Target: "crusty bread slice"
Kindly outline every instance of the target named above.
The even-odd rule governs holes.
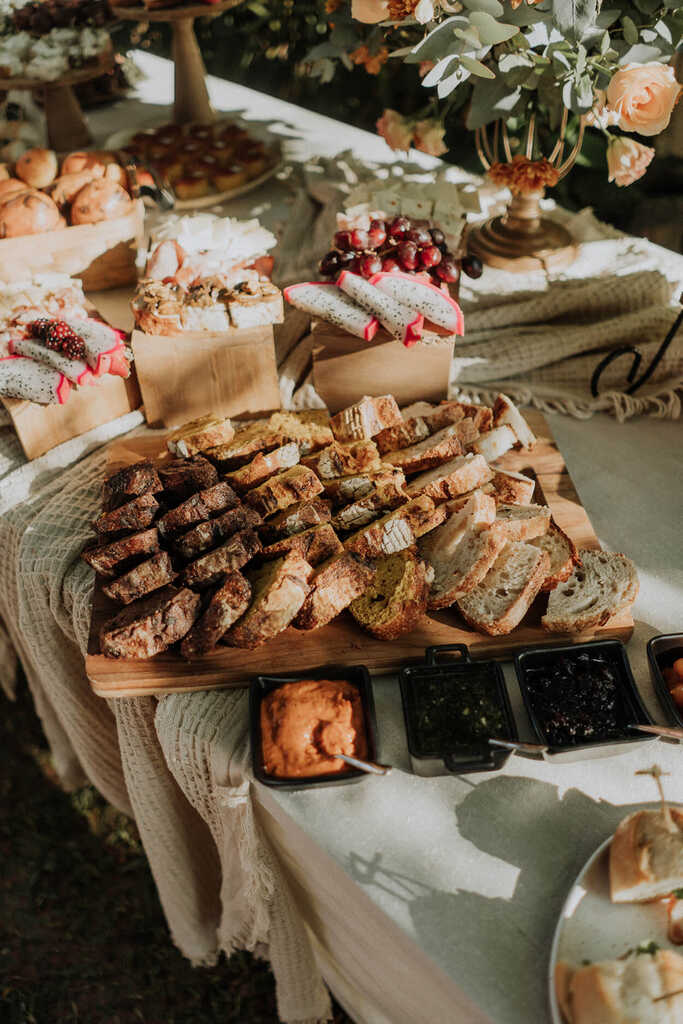
[[[383,454],[406,448],[420,442],[428,437],[431,431],[426,422],[421,416],[414,416],[397,425],[386,428],[374,437],[379,453]]]
[[[240,620],[225,634],[223,641],[232,647],[257,648],[287,628],[299,611],[309,591],[313,568],[297,552],[292,551],[282,558],[265,564],[260,569],[246,573],[252,592],[252,603]]]
[[[197,524],[186,532],[173,538],[172,542],[175,549],[184,559],[189,560],[195,558],[218,543],[239,532],[253,529],[262,523],[261,516],[253,509],[240,503],[235,507],[227,510],[212,519],[208,519]]]
[[[170,557],[166,551],[159,551],[122,575],[102,586],[103,592],[112,599],[127,605],[174,581],[178,574],[173,568]]]
[[[375,578],[363,594],[350,604],[349,610],[361,627],[377,638],[383,640],[393,640],[415,628],[426,611],[429,588],[433,574],[432,568],[416,554],[415,549],[407,549],[381,558],[377,561]]]
[[[550,632],[577,633],[603,625],[619,612],[633,603],[638,593],[639,585],[637,573],[633,562],[622,554],[605,552],[600,550],[583,549],[579,553],[580,564],[575,567],[570,577],[551,591],[546,614],[542,620],[542,627]]]
[[[321,498],[314,498],[309,500],[296,503],[270,518],[266,523],[262,524],[259,531],[264,544],[269,544],[307,529],[331,520],[331,504],[328,500]]]
[[[158,472],[165,491],[176,499],[182,499],[197,491],[206,489],[218,482],[218,474],[215,466],[203,456],[198,454],[187,458],[178,458],[158,462]]]
[[[125,467],[111,474],[105,479],[102,489],[102,507],[104,511],[110,511],[140,495],[147,493],[158,493],[164,488],[158,473],[156,465],[149,461],[141,461]]]
[[[121,571],[121,567],[136,558],[155,554],[160,550],[158,532],[155,526],[146,530],[125,536],[121,539],[106,544],[89,546],[81,552],[81,558],[89,564],[100,575],[111,578]]]
[[[420,539],[418,546],[421,554],[433,565],[452,556],[469,528],[482,528],[490,526],[496,519],[496,507],[494,499],[478,490],[472,493],[463,507],[448,517],[442,524]]]
[[[241,569],[257,554],[261,551],[261,544],[254,530],[246,530],[235,534],[223,544],[186,565],[183,575],[184,584],[193,587],[204,587],[221,580],[226,573]]]
[[[374,397],[365,396],[353,405],[343,410],[331,418],[330,426],[336,439],[345,442],[372,438],[386,428],[400,424],[403,420],[398,406],[392,394]]]
[[[378,449],[375,443],[371,439],[345,444],[334,442],[321,450],[304,458],[302,462],[314,471],[323,480],[347,476],[379,468],[380,460]]]
[[[483,580],[458,600],[458,608],[464,619],[477,630],[492,636],[507,635],[520,623],[547,577],[551,559],[546,551],[521,542],[513,541],[504,548]]]
[[[297,465],[269,479],[257,487],[247,492],[245,500],[262,515],[266,517],[288,507],[296,502],[313,498],[322,492],[323,485],[313,471],[304,466]]]
[[[511,427],[507,425],[501,425],[492,429],[486,433],[481,434],[471,445],[472,450],[483,455],[490,464],[500,458],[517,443],[517,438]]]
[[[615,960],[590,963],[576,968],[563,961],[557,963],[554,980],[558,1003],[566,1024],[678,1024],[683,1018],[683,957],[671,949],[657,949],[654,954],[632,951]]]
[[[317,629],[327,624],[367,589],[375,575],[375,567],[352,552],[345,551],[329,560],[319,567],[311,582],[311,590],[303,604],[293,624],[298,628],[304,630]]]
[[[240,495],[261,484],[274,475],[294,466],[299,462],[300,456],[298,446],[294,441],[288,443],[267,453],[258,452],[251,461],[244,466],[226,474],[224,478]]]
[[[547,591],[553,590],[558,584],[568,579],[579,560],[576,546],[572,540],[551,520],[547,533],[530,541],[534,545],[547,551],[550,557],[549,575],[543,585],[542,590]]]
[[[142,531],[152,525],[160,506],[152,493],[143,493],[130,501],[111,510],[102,512],[94,522],[93,527],[98,534],[103,535],[118,533],[122,531]]]
[[[230,420],[225,418],[212,415],[208,415],[187,423],[173,431],[167,436],[167,446],[170,452],[176,456],[185,458],[219,445],[227,444],[233,439],[235,432]]]
[[[396,509],[407,502],[408,498],[403,486],[392,481],[375,488],[363,497],[340,509],[333,519],[333,525],[338,529],[346,532],[356,530],[378,518],[381,513]]]
[[[525,419],[509,397],[501,393],[496,398],[493,408],[493,424],[496,428],[501,425],[509,425],[513,430],[519,443],[526,449],[530,449],[536,444],[536,438]]]
[[[532,505],[500,504],[497,508],[497,519],[504,524],[510,541],[525,541],[542,536],[548,532],[551,519],[551,514],[549,506]]]
[[[261,552],[261,557],[265,560],[281,557],[289,551],[296,550],[308,561],[310,565],[315,566],[339,553],[344,549],[332,525],[328,522],[281,539],[264,548]]]
[[[270,427],[267,421],[260,420],[249,424],[242,429],[237,431],[231,441],[208,448],[202,453],[214,463],[221,472],[230,470],[245,464],[259,452],[269,451],[285,444],[288,440],[283,430]]]
[[[436,502],[444,501],[477,488],[490,480],[492,474],[485,459],[479,454],[468,453],[466,456],[460,455],[444,464],[412,478],[406,488],[408,495],[414,497],[421,494],[426,495]]]
[[[414,474],[422,472],[439,465],[462,454],[463,450],[462,445],[457,436],[455,425],[448,425],[419,443],[398,451],[387,453],[384,457],[384,461],[400,468],[407,474]]]
[[[297,412],[277,412],[272,415],[268,422],[269,429],[282,435],[287,441],[294,441],[298,445],[301,455],[305,455],[329,445],[334,440],[330,425],[330,416],[325,410],[305,410]]]
[[[504,526],[495,522],[489,527],[482,528],[477,526],[468,527],[452,554],[442,558],[437,558],[432,562],[435,572],[428,603],[429,608],[436,609],[450,606],[476,586],[486,575],[500,553],[508,542]]]
[[[609,864],[610,896],[612,902],[641,902],[665,898],[675,890],[683,888],[683,807],[670,807],[673,831],[669,830],[662,808],[636,811],[621,821],[610,844]]]
[[[223,583],[213,594],[206,609],[181,643],[181,653],[185,658],[190,659],[200,656],[214,649],[221,638],[248,608],[251,598],[251,588],[248,582],[240,572],[234,571],[228,573]]]
[[[157,526],[161,535],[165,537],[173,536],[181,531],[210,518],[213,514],[236,507],[239,503],[238,497],[226,481],[220,481],[211,487],[196,493],[174,508],[165,513],[157,522]]]
[[[105,657],[143,659],[151,658],[184,637],[191,627],[199,614],[201,597],[188,588],[179,589],[170,585],[129,605],[102,626],[100,633],[100,650]]]
[[[397,509],[390,512],[348,537],[344,544],[345,549],[367,558],[371,558],[393,553],[415,544],[416,539],[428,532],[445,519],[445,511],[437,508],[429,497],[419,496]]]
[[[405,483],[405,477],[402,470],[382,463],[378,469],[322,482],[325,494],[337,507],[364,497],[377,488],[389,485],[402,488]]]
[[[535,480],[523,474],[508,470],[504,470],[492,465],[493,476],[491,483],[492,491],[500,503],[526,505],[532,503],[535,487]]]

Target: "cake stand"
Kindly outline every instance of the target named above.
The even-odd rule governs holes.
[[[141,22],[167,22],[173,27],[172,56],[175,67],[174,121],[180,124],[195,122],[206,124],[212,121],[214,116],[209,100],[206,84],[206,70],[194,31],[194,20],[204,17],[213,18],[239,5],[243,0],[220,0],[216,3],[198,4],[178,7],[149,9],[142,6],[112,8],[114,17]]]

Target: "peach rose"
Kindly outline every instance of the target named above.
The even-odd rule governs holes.
[[[413,139],[413,133],[410,123],[397,111],[390,109],[385,109],[381,117],[376,124],[377,131],[392,149],[399,150],[408,150]]]
[[[444,143],[444,127],[442,123],[436,120],[424,120],[416,123],[414,131],[414,144],[417,149],[432,156],[440,156],[447,152],[448,148]]]
[[[351,13],[354,19],[366,24],[375,24],[387,19],[388,15],[388,5],[387,0],[352,0]]]
[[[609,175],[609,182],[614,181],[618,187],[627,186],[642,177],[655,154],[655,150],[627,137],[614,137],[609,140],[607,151],[607,160]]]
[[[645,136],[654,136],[666,128],[679,95],[681,87],[676,80],[674,70],[671,66],[654,62],[646,64],[628,64],[613,75],[606,91],[606,97],[609,108],[619,114],[619,127],[625,131],[636,132]]]

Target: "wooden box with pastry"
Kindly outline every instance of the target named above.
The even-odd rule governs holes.
[[[269,279],[273,259],[267,253],[276,243],[275,237],[255,220],[243,222],[210,214],[169,218],[153,240],[145,271],[132,302],[136,327],[131,340],[148,422],[174,427],[200,415],[209,407],[218,416],[254,415],[279,408],[280,398],[276,367],[273,326],[283,321],[282,295]]]

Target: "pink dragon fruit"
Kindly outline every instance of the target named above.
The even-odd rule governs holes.
[[[0,396],[22,399],[45,405],[52,404],[64,404],[71,390],[71,384],[65,375],[30,358],[16,355],[11,355],[0,359]]]
[[[48,348],[37,340],[28,338],[9,341],[9,350],[12,355],[29,357],[60,372],[70,381],[80,386],[85,386],[94,382],[94,376],[91,370],[83,360],[71,359],[59,352]]]
[[[464,318],[460,306],[447,292],[428,282],[419,276],[393,272],[381,272],[374,275],[369,282],[385,294],[421,313],[426,320],[440,327],[446,328],[450,333],[462,336],[464,332]]]
[[[348,271],[343,271],[337,281],[338,286],[356,302],[372,313],[393,336],[399,338],[407,346],[413,345],[420,339],[424,320],[423,316],[378,289],[367,280]]]
[[[96,377],[109,373],[128,378],[130,371],[129,361],[121,332],[100,321],[92,319],[75,319],[64,321],[71,327],[83,338],[86,350],[86,361]]]
[[[372,340],[379,326],[377,319],[369,314],[333,283],[325,282],[304,282],[284,289],[285,299],[294,307],[320,318],[345,330],[349,333],[368,341]]]

